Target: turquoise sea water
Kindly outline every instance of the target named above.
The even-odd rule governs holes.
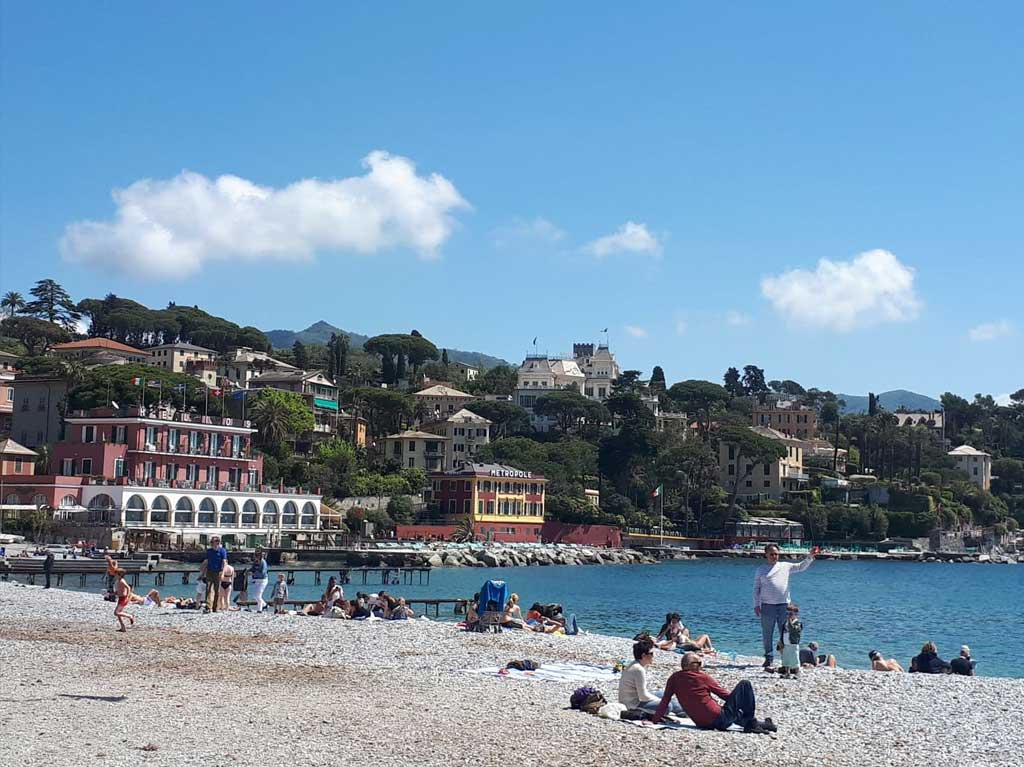
[[[1024,677],[1021,649],[1024,645],[1024,566],[846,561],[816,561],[809,570],[791,577],[792,599],[801,607],[805,642],[818,641],[819,651],[835,654],[841,667],[868,668],[867,652],[873,648],[896,658],[906,667],[925,641],[935,641],[943,658],[955,657],[961,644],[970,644],[980,675]],[[752,580],[758,561],[708,559],[633,566],[608,566],[434,569],[428,585],[396,585],[386,587],[389,593],[413,597],[458,597],[472,595],[487,578],[505,579],[527,607],[533,601],[563,603],[567,614],[575,612],[583,629],[630,637],[642,629],[657,631],[667,611],[679,611],[692,633],[709,633],[718,649],[753,655],[761,655],[760,624],[752,612]],[[312,574],[300,574],[290,597],[305,598],[319,594],[323,587],[314,585]],[[194,593],[195,587],[169,584],[161,591],[178,595]],[[378,591],[382,586],[354,584],[344,587],[349,596],[357,590]],[[450,607],[442,610],[442,619],[455,620]]]

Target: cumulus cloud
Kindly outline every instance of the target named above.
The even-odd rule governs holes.
[[[639,339],[646,338],[648,334],[647,330],[643,327],[632,325],[626,325],[624,328],[627,333],[631,336]]]
[[[739,327],[747,325],[750,321],[750,316],[737,310],[728,310],[725,315],[725,321],[728,326],[733,327]]]
[[[424,258],[435,258],[455,227],[454,212],[470,207],[450,181],[439,174],[419,175],[412,160],[376,150],[363,159],[364,175],[333,180],[303,179],[281,188],[260,186],[241,177],[226,175],[213,179],[187,170],[168,180],[141,180],[112,193],[117,210],[111,220],[74,222],[67,227],[59,245],[65,261],[123,270],[136,275],[164,278],[186,277],[213,261],[308,260],[321,251],[344,251],[367,254],[391,248],[411,248]]]
[[[661,244],[656,236],[651,233],[645,224],[628,221],[614,233],[598,238],[583,246],[583,251],[596,257],[603,258],[612,255],[630,253],[660,255],[661,251]]]
[[[794,269],[775,276],[765,276],[761,283],[762,294],[782,316],[794,323],[844,332],[879,323],[911,321],[918,316],[922,303],[915,290],[913,269],[900,262],[890,251],[872,250],[858,255],[850,261],[833,261],[821,258],[814,271]]]
[[[982,323],[971,328],[968,332],[969,339],[973,342],[990,342],[1009,335],[1013,332],[1013,326],[1011,322],[1003,318],[1002,320]]]
[[[565,232],[551,221],[542,217],[536,217],[530,220],[517,219],[509,225],[500,227],[494,231],[494,242],[497,247],[506,247],[517,244],[536,243],[555,244],[565,239]]]

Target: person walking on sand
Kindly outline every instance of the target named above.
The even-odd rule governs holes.
[[[256,549],[253,562],[250,567],[250,595],[256,603],[256,612],[262,612],[265,608],[264,593],[268,584],[269,573],[268,569],[268,565],[262,549]]]
[[[205,599],[208,611],[218,612],[218,598],[221,591],[221,576],[228,559],[227,551],[221,545],[219,536],[212,536],[206,555],[206,584]]]
[[[771,669],[774,657],[773,651],[775,646],[773,640],[776,628],[781,638],[788,615],[788,607],[790,600],[790,590],[789,579],[791,574],[804,571],[810,566],[818,552],[817,547],[811,549],[804,560],[796,564],[779,561],[779,547],[772,542],[765,546],[766,565],[759,566],[755,574],[753,592],[754,613],[761,619],[765,669]]]
[[[51,589],[51,576],[55,558],[52,550],[48,550],[45,557],[43,565],[43,571],[45,575],[45,589]]]
[[[132,590],[130,586],[124,578],[125,571],[119,568],[115,572],[115,578],[114,593],[116,597],[116,602],[114,614],[120,625],[119,632],[126,632],[126,628],[124,620],[126,618],[130,621],[130,625],[134,626],[135,620],[133,616],[124,611],[130,602],[132,594]]]

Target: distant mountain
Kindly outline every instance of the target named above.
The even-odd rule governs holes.
[[[941,409],[940,401],[931,397],[905,390],[895,390],[877,394],[879,407],[892,412],[902,409],[915,412],[927,412]],[[839,394],[838,397],[846,402],[843,410],[843,414],[855,414],[868,412],[869,396]]]
[[[371,336],[346,331],[321,320],[301,331],[281,330],[272,330],[265,333],[274,348],[291,348],[296,340],[306,344],[327,344],[332,333],[348,335],[351,346],[362,347]],[[500,365],[513,366],[505,360],[479,352],[465,351],[448,348],[449,360],[475,366],[481,369],[487,369]],[[439,344],[438,349],[443,347]]]

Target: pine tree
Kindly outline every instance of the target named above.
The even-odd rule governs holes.
[[[295,341],[292,348],[296,367],[305,370],[309,363],[308,351],[303,343],[299,341]]]
[[[442,352],[441,362],[443,366],[448,367],[449,363],[449,358],[447,349],[443,349]]]
[[[24,306],[25,313],[62,326],[69,331],[75,330],[77,321],[82,317],[67,291],[53,279],[45,279],[37,282],[30,293],[35,299]]]
[[[653,370],[649,383],[649,388],[653,391],[658,392],[662,392],[666,391],[666,381],[664,372],[661,366],[655,366]]]

